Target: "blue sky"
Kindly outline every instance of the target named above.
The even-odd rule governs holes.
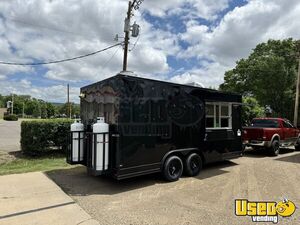
[[[141,27],[141,34],[139,38],[131,38],[131,49],[136,42],[135,48],[129,53],[128,69],[141,76],[181,83],[197,82],[206,87],[218,87],[223,81],[225,71],[234,67],[237,60],[247,56],[256,45],[271,38],[280,39],[291,37],[298,39],[300,35],[299,27],[300,3],[295,0],[288,1],[278,0],[217,0],[213,1],[209,0],[145,0],[135,14],[131,22],[136,21]],[[0,3],[0,61],[17,62],[40,62],[67,58],[92,52],[106,47],[115,44],[113,39],[116,34],[123,36],[123,24],[128,4],[127,0],[102,1],[92,0],[81,1],[75,0],[71,2],[60,0],[11,1],[5,0]],[[65,87],[68,82],[71,86],[71,97],[72,101],[78,102],[79,88],[86,85],[114,75],[121,71],[123,52],[121,46],[88,58],[60,64],[33,67],[0,65],[0,94],[29,94],[35,97],[54,102],[65,102]]]

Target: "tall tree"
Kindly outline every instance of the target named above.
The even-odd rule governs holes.
[[[242,94],[244,96],[251,96],[257,99],[261,106],[269,105],[273,110],[275,116],[286,117],[292,120],[295,95],[295,84],[298,65],[297,55],[298,51],[299,41],[295,41],[292,39],[286,39],[284,40],[270,40],[266,43],[262,43],[256,46],[256,47],[248,58],[239,60],[235,68],[226,72],[224,77],[225,82],[220,86],[221,90],[237,92]]]
[[[5,107],[4,98],[0,93],[0,108],[1,108]]]
[[[33,98],[31,101],[26,102],[25,107],[25,111],[26,115],[32,115],[34,117],[40,117],[41,115],[40,105],[38,101],[39,100],[37,100]]]
[[[80,115],[80,107],[79,105],[74,103],[70,103],[71,107],[72,118],[73,117],[79,117]],[[69,116],[69,107],[68,103],[66,103],[61,106],[59,106],[59,110],[58,110],[60,114],[66,114],[64,115]]]
[[[50,103],[46,103],[47,117],[47,118],[51,118],[54,117],[57,112],[56,113],[56,109],[54,105]]]

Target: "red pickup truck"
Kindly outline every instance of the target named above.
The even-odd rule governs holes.
[[[269,150],[271,154],[275,156],[279,154],[280,148],[281,147],[295,146],[295,150],[300,150],[300,130],[293,126],[291,122],[286,119],[278,118],[256,118],[252,120],[250,127],[243,127],[243,141],[246,146],[250,146],[253,148],[265,148]]]

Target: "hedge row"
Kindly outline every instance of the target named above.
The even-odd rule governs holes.
[[[50,150],[58,150],[62,152],[66,151],[68,143],[68,134],[72,120],[64,119],[51,119],[47,120],[40,120],[26,121],[22,121],[21,126],[21,147],[22,151],[26,154],[33,155],[38,155],[42,153],[46,152]]]
[[[3,119],[7,121],[17,121],[18,120],[18,116],[14,114],[10,114],[8,115],[4,115]]]

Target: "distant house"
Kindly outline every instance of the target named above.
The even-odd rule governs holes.
[[[0,119],[2,119],[4,115],[5,112],[7,112],[7,109],[5,108],[0,108]]]

